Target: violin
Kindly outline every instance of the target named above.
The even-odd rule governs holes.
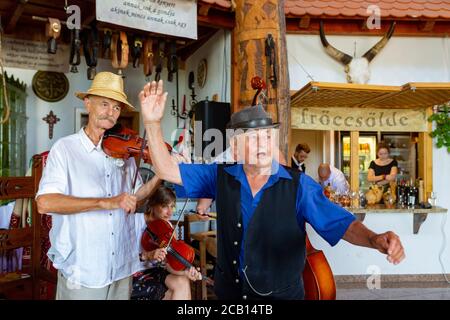
[[[306,257],[305,266],[302,277],[303,276],[305,295],[305,300],[336,300],[336,287],[332,271],[327,261],[325,256],[321,250],[316,250],[312,245],[306,235]]]
[[[134,157],[138,156],[142,153],[142,158],[145,163],[152,164],[150,154],[147,145],[147,141],[139,136],[137,132],[131,129],[125,127],[118,123],[111,128],[105,131],[102,142],[103,151],[108,155],[114,158],[119,158],[126,160],[130,157]],[[168,150],[172,152],[172,147],[166,143]]]
[[[192,263],[195,257],[195,253],[194,249],[183,241],[176,239],[172,225],[167,220],[157,219],[147,223],[147,227],[141,238],[141,245],[145,251],[152,251],[161,248],[166,248],[167,252],[166,260],[170,267],[176,271],[181,271],[193,267]],[[212,283],[212,280],[202,275],[202,280],[206,280],[208,283]]]
[[[252,106],[255,106],[257,102],[257,99],[259,95],[263,89],[266,89],[266,83],[260,77],[256,76],[251,79],[251,83],[252,89],[257,90],[257,91],[254,96],[252,103]]]

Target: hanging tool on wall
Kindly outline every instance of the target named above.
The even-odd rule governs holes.
[[[108,54],[109,56],[111,44],[112,38],[112,30],[110,29],[105,28],[103,32],[104,32],[103,35],[103,58],[108,58],[107,55]]]
[[[145,77],[147,78],[151,76],[153,69],[153,60],[154,56],[153,49],[153,43],[152,39],[149,38],[145,40],[144,45],[143,61],[144,63],[143,68]]]
[[[118,69],[118,75],[124,77],[122,70],[126,68],[128,64],[129,47],[126,33],[121,31],[122,32],[117,32],[113,34],[112,39],[111,45],[112,63],[112,67]]]
[[[156,69],[155,80],[157,83],[160,79],[161,71],[162,73],[163,60],[165,56],[164,49],[165,51],[165,44],[164,40],[160,39],[159,41],[158,39],[158,51],[156,57]]]
[[[49,20],[47,24],[46,25],[46,36],[49,37],[47,44],[47,52],[51,54],[56,54],[57,48],[57,44],[56,39],[60,36],[61,30],[61,24],[59,19],[49,17],[48,20]]]
[[[91,28],[90,31],[86,30],[82,31],[83,50],[87,66],[88,66],[87,73],[87,77],[89,80],[93,80],[96,74],[97,59],[98,55],[99,47],[99,42],[98,31],[94,20],[90,25]]]
[[[78,71],[77,67],[80,63],[80,50],[81,46],[80,33],[80,29],[75,29],[75,28],[71,30],[70,31],[71,37],[70,58],[69,63],[71,66],[70,72],[74,73],[78,73]]]
[[[140,59],[142,51],[143,45],[141,38],[138,36],[136,35],[133,37],[131,51],[131,56],[133,60],[133,68],[135,68],[139,67]]]
[[[176,43],[177,42],[173,41],[169,44],[169,53],[167,61],[168,77],[168,81],[171,82],[173,81],[173,75],[174,73],[178,73],[178,58],[176,52]]]
[[[272,35],[270,34],[269,33],[265,41],[265,55],[267,59],[267,72],[266,70],[267,76],[267,84],[270,81],[272,88],[276,89],[277,87],[277,76],[278,70],[277,72],[276,50],[276,45]]]

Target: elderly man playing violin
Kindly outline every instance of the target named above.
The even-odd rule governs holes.
[[[138,241],[135,230],[135,216],[129,214],[135,211],[137,202],[147,197],[155,187],[155,179],[144,185],[138,178],[134,195],[131,187],[133,178],[137,170],[134,158],[125,160],[112,158],[103,152],[102,145],[103,133],[115,125],[122,110],[134,110],[123,90],[123,81],[121,77],[109,72],[100,72],[96,76],[90,89],[85,93],[80,92],[75,95],[82,100],[89,114],[87,125],[77,133],[57,140],[50,151],[37,194],[37,204],[39,213],[52,215],[52,228],[50,232],[51,247],[47,253],[58,273],[56,299],[129,299],[131,292],[132,274],[140,269]]]
[[[301,275],[305,264],[305,222],[309,223],[329,244],[334,245],[342,238],[353,244],[376,249],[386,255],[389,262],[397,264],[406,257],[399,237],[391,231],[377,235],[368,229],[346,210],[330,202],[324,195],[320,185],[304,173],[281,166],[273,154],[278,148],[278,124],[272,122],[270,115],[260,106],[251,106],[233,114],[228,128],[237,130],[230,142],[237,155],[237,164],[178,164],[171,159],[162,139],[161,124],[167,96],[161,81],[146,84],[140,94],[141,111],[149,139],[148,143],[150,153],[156,173],[160,178],[182,186],[189,197],[216,199],[217,219],[217,262],[214,279],[216,296],[220,299],[304,299],[304,289]]]

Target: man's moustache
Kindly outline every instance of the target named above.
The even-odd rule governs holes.
[[[114,124],[117,122],[113,119],[114,118],[101,116],[97,118],[99,119],[97,120],[107,120]]]

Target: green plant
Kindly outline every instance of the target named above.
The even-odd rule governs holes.
[[[431,115],[427,120],[431,122],[435,122],[435,128],[430,134],[431,137],[436,138],[436,145],[438,148],[445,147],[450,154],[450,119],[449,115],[450,109],[448,105],[444,105],[439,107],[437,112]]]

